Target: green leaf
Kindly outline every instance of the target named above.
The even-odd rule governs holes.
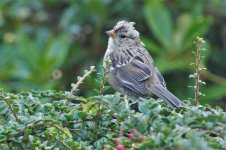
[[[139,117],[139,123],[138,121],[137,126],[136,129],[142,134],[144,134],[147,130],[148,125],[147,124],[145,117],[144,115],[143,117]]]
[[[178,17],[176,21],[177,21],[176,24],[176,29],[174,33],[173,39],[174,43],[173,42],[175,50],[181,51],[186,49],[186,47],[184,47],[185,40],[187,32],[191,26],[193,22],[193,21],[190,14],[185,13],[183,14],[182,14]]]
[[[65,34],[66,35],[63,35],[53,39],[51,40],[55,40],[51,42],[46,54],[45,55],[46,59],[49,61],[54,61],[52,68],[59,68],[65,60],[69,50],[69,44],[70,42],[69,35]]]
[[[78,112],[78,117],[82,119],[85,119],[86,115],[87,116],[85,112]]]
[[[12,105],[14,100],[13,99],[9,99],[6,101],[8,105]]]
[[[16,114],[19,110],[19,106],[13,106],[13,110]]]
[[[30,135],[32,132],[32,130],[30,129],[25,129],[24,132],[28,135]]]
[[[0,135],[0,143],[5,143],[5,142],[7,138],[5,135]]]
[[[63,133],[67,133],[66,134],[69,138],[73,138],[72,137],[70,130],[67,128],[63,128],[61,129],[65,132]]]
[[[160,43],[166,48],[169,48],[172,42],[172,38],[173,28],[172,18],[168,9],[165,7],[163,2],[161,1],[149,0],[151,1],[147,1],[144,7],[144,11],[145,17],[151,31],[153,31],[154,36],[155,36]]]

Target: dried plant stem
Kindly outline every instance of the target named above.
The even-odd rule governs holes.
[[[91,73],[95,71],[95,66],[91,66],[89,71],[86,72],[83,76],[78,78],[78,80],[76,84],[72,84],[72,88],[69,94],[69,97],[71,97],[74,93],[78,91],[78,88],[83,82]]]
[[[7,100],[5,100],[5,101],[13,115],[17,123],[21,123],[21,122],[17,115],[14,111],[12,105],[7,102]]]
[[[56,140],[67,149],[69,150],[73,150],[71,148],[62,141],[60,141],[56,136],[55,138]]]
[[[74,95],[78,90],[78,88],[89,75],[95,71],[95,66],[91,66],[89,70],[87,71],[85,71],[85,73],[82,77],[78,77],[78,80],[76,84],[72,83],[72,88],[69,94],[68,93],[68,98],[66,102],[65,101],[65,105],[68,105],[69,101],[73,97],[73,93]],[[62,114],[62,111],[60,111],[58,116],[58,120]]]
[[[201,41],[198,40],[196,51],[196,57],[195,70],[196,74],[195,79],[195,91],[194,89],[195,95],[195,104],[197,107],[199,100],[199,87],[200,73],[200,69],[199,71],[200,67],[200,55]]]
[[[204,38],[201,38],[197,37],[196,49],[195,56],[196,56],[195,59],[196,59],[195,62],[195,72],[194,76],[195,82],[194,90],[195,98],[195,105],[197,106],[199,102],[200,95],[202,95],[202,93],[200,91],[200,85],[204,83],[200,80],[201,71],[205,69],[200,66],[201,56],[202,44],[206,42],[202,39]]]
[[[54,124],[50,124],[51,126],[57,129],[67,136],[69,138],[70,138],[68,134],[62,129],[60,129],[62,128]]]

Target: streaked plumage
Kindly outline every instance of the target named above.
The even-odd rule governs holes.
[[[106,32],[109,36],[108,47],[104,57],[104,61],[110,61],[111,65],[109,72],[109,82],[112,87],[116,90],[125,95],[134,96],[138,97],[155,95],[166,101],[172,108],[176,108],[182,106],[182,102],[175,96],[167,90],[165,82],[163,77],[157,68],[154,66],[152,57],[150,55],[144,47],[144,44],[140,41],[139,32],[135,30],[136,29],[132,26],[136,23],[132,22],[120,21],[116,25],[112,30]]]

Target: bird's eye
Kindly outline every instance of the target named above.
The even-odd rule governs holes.
[[[124,38],[127,37],[123,34],[119,36],[122,38]]]

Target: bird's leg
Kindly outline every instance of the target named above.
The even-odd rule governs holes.
[[[124,97],[126,108],[129,112],[130,109],[128,96],[126,95],[124,95]]]
[[[124,95],[124,97],[126,108],[128,112],[128,120],[130,120],[131,116],[130,118],[131,113],[130,109],[129,100],[127,95]]]

